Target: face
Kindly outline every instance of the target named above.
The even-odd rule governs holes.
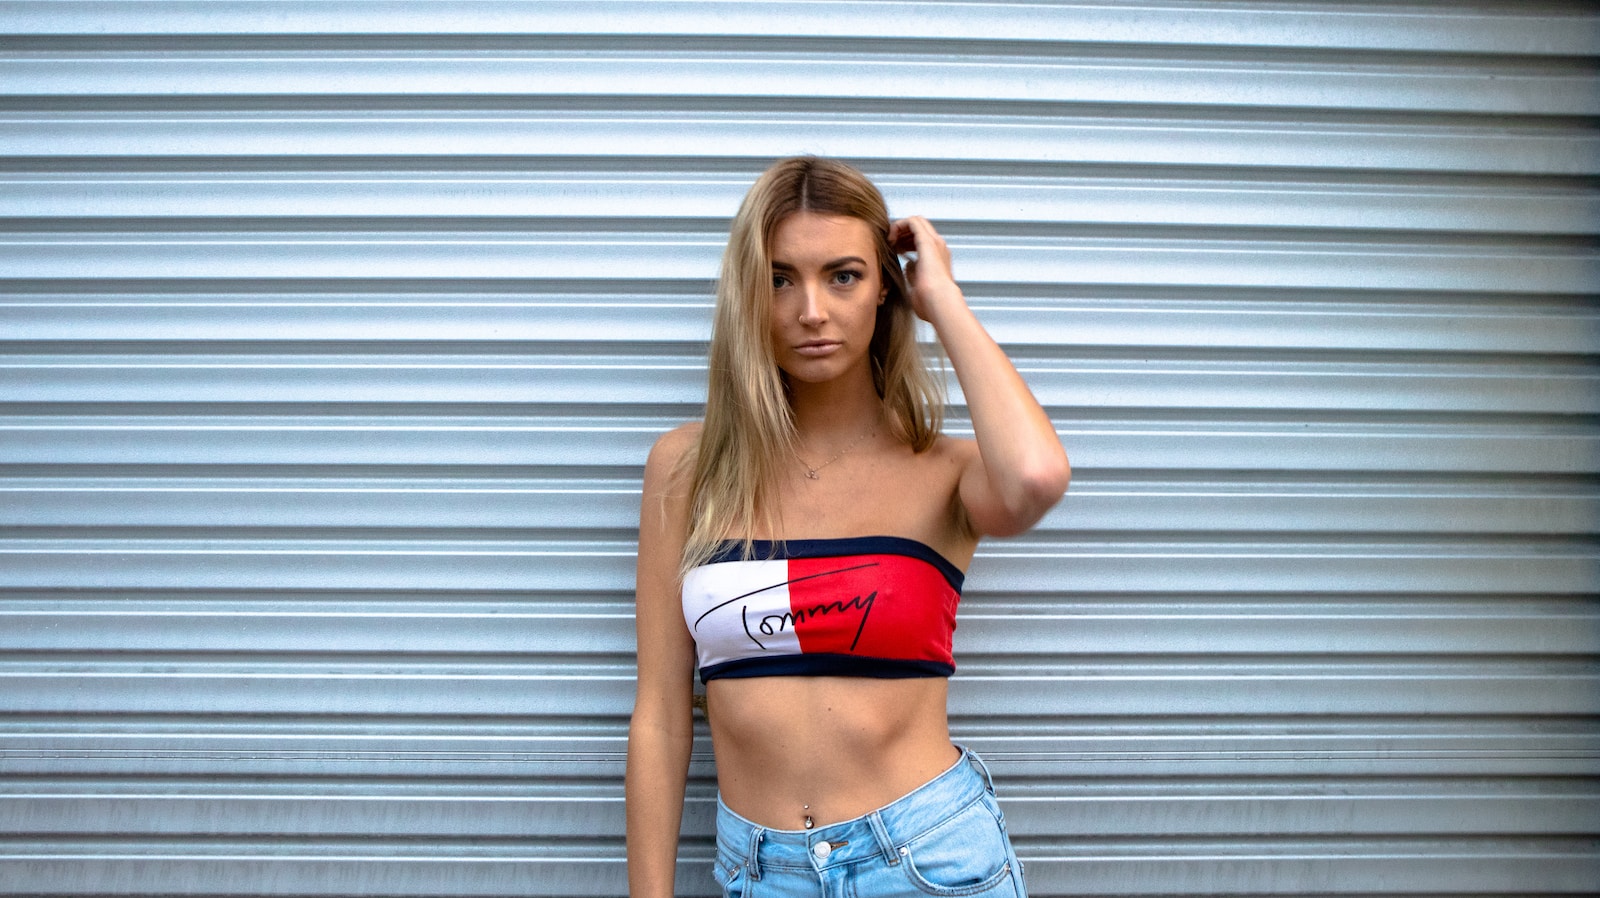
[[[868,355],[878,309],[888,295],[877,260],[876,240],[868,223],[857,218],[800,212],[781,220],[774,232],[768,254],[772,262],[774,298],[770,313],[770,334],[777,363],[792,382],[821,383],[846,375],[871,377]]]

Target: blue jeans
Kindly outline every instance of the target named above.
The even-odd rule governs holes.
[[[1010,842],[987,769],[975,754],[964,749],[962,759],[934,779],[883,808],[854,819],[809,830],[769,830],[739,816],[718,799],[717,854],[713,873],[727,898],[842,898],[880,896],[974,896],[1026,898],[1021,868]]]

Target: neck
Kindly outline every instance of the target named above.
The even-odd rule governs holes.
[[[882,415],[882,403],[869,379],[840,379],[821,384],[791,383],[790,395],[797,435],[802,444],[812,441],[829,442],[853,438],[878,421]]]

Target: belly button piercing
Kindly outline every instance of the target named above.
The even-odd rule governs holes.
[[[807,830],[813,829],[814,825],[813,818],[808,814],[804,816],[804,828]],[[803,810],[809,810],[809,804],[803,805]]]

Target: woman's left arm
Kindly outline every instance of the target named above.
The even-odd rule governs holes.
[[[893,222],[889,237],[895,252],[915,251],[916,259],[905,266],[914,312],[932,325],[956,373],[972,418],[978,448],[962,470],[958,493],[970,520],[980,534],[1003,536],[1017,534],[1030,528],[1062,497],[1070,478],[1070,464],[1052,423],[1006,355],[978,321],[953,277],[950,252],[944,240],[925,218],[911,217]]]

